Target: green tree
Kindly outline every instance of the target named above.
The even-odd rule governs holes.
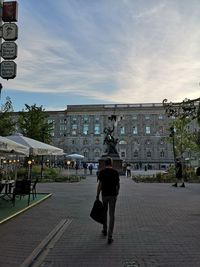
[[[182,158],[183,157],[185,152],[192,151],[197,151],[197,147],[195,133],[190,131],[189,127],[188,127],[191,121],[191,119],[187,118],[178,118],[171,123],[171,126],[174,130],[174,134],[172,134],[170,135],[169,140],[172,144],[174,138],[174,145],[175,153],[176,157]]]
[[[13,108],[11,99],[8,97],[7,96],[6,101],[1,107],[0,114],[0,135],[3,136],[11,135],[14,132],[16,123],[13,118],[12,116]]]
[[[196,133],[196,142],[198,149],[199,154],[200,152],[200,130],[199,128],[198,131]],[[200,103],[199,104],[199,105],[197,113],[197,122],[199,126],[200,129]]]
[[[197,114],[197,121],[200,128],[200,102],[199,104]]]
[[[23,109],[20,113],[19,111],[18,125],[22,134],[30,138],[36,139],[36,140],[47,143],[51,143],[51,133],[53,129],[53,123],[49,123],[48,120],[48,116],[42,106],[37,107],[36,104],[30,106],[26,104],[25,105],[25,109]]]

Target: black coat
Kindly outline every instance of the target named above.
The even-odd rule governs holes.
[[[179,162],[177,162],[176,167],[176,178],[178,179],[182,179],[182,164]]]

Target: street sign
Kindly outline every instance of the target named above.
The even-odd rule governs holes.
[[[3,35],[3,39],[7,41],[15,41],[18,37],[18,26],[14,23],[4,23],[2,27]]]
[[[4,59],[15,59],[17,56],[17,46],[15,42],[3,42],[1,45],[1,57]]]
[[[16,72],[17,66],[15,62],[13,61],[3,61],[1,62],[0,71],[0,76],[4,79],[12,79],[16,77]]]
[[[11,1],[7,2],[3,2],[3,11],[2,18],[4,22],[10,22],[17,21],[18,13],[18,3],[15,1]]]

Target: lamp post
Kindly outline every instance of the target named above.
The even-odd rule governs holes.
[[[175,130],[173,126],[171,127],[170,128],[170,136],[172,139],[173,154],[174,160],[174,164],[176,167],[176,156],[175,141]]]
[[[30,180],[31,176],[31,167],[32,161],[30,160],[28,160],[28,180]]]
[[[7,161],[5,158],[3,161],[3,165],[5,172],[4,171],[5,175],[5,179],[7,180],[7,176],[8,170]]]
[[[68,173],[68,180],[69,178],[69,173],[70,175],[69,167],[71,162],[69,160],[67,161]]]

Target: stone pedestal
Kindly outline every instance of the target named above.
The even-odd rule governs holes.
[[[104,154],[106,155],[102,155],[102,156],[99,160],[99,164],[98,171],[99,171],[104,168],[105,168],[105,162],[106,158],[110,157],[111,159],[112,157],[113,163],[113,168],[117,170],[118,171],[120,175],[124,175],[122,165],[122,161],[118,155],[114,154]]]

